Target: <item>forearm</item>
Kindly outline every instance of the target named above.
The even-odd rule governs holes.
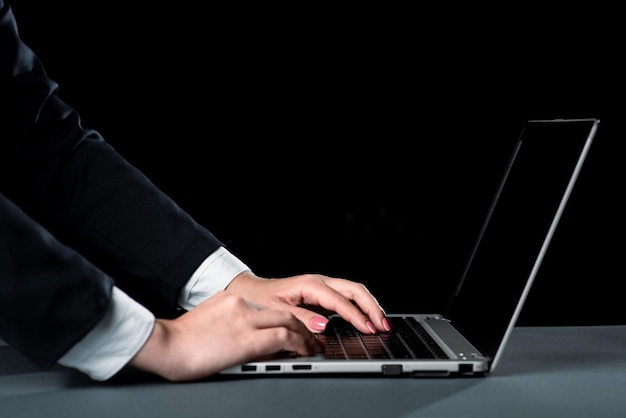
[[[180,290],[199,264],[222,244],[211,233],[200,225],[135,167],[123,158],[97,131],[83,128],[79,114],[59,97],[57,84],[47,76],[45,69],[35,54],[19,37],[15,20],[9,7],[0,3],[0,114],[2,118],[0,125],[0,190],[30,216],[67,245],[77,250],[115,280],[128,293],[153,309],[174,314]]]
[[[115,287],[110,307],[102,321],[84,338],[75,345],[58,363],[81,370],[95,380],[107,380],[128,364],[162,376],[167,375],[168,370],[164,362],[167,346],[166,320],[155,319],[154,315],[119,289]],[[221,247],[203,262],[189,280],[179,299],[182,308],[190,310],[227,286],[240,272],[249,270],[247,266],[225,249]]]
[[[113,280],[91,264],[79,254],[59,242],[46,230],[36,223],[0,192],[0,336],[37,365],[46,368],[54,364],[68,349],[85,335],[101,320],[109,306]]]

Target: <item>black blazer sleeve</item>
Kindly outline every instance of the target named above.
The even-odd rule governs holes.
[[[0,236],[0,246],[9,252],[1,257],[14,257],[18,260],[29,260],[34,272],[28,271],[29,265],[20,264],[21,269],[0,264],[1,319],[0,336],[9,335],[12,344],[19,340],[21,320],[14,321],[15,314],[30,316],[22,321],[39,324],[37,329],[48,328],[50,337],[63,339],[52,358],[71,345],[102,314],[105,303],[93,305],[96,299],[107,300],[110,284],[103,274],[112,277],[117,285],[159,315],[174,315],[179,291],[202,260],[221,245],[213,235],[195,221],[139,171],[116,152],[97,131],[82,128],[78,113],[59,98],[56,83],[48,78],[38,58],[20,39],[13,13],[7,2],[0,0],[0,192],[3,196],[3,227],[13,232]],[[65,260],[62,268],[49,270],[35,264],[46,263],[49,251],[59,251],[52,256]],[[83,308],[90,314],[81,327],[68,327],[77,315],[83,315]],[[42,227],[66,247],[53,250],[57,243],[48,239]],[[76,279],[64,272],[74,264],[81,278]],[[25,302],[50,308],[31,311],[23,308]],[[35,337],[30,337],[19,347],[30,352]],[[93,276],[94,283],[83,293],[83,284],[90,280],[83,276]],[[43,241],[32,246],[26,245],[24,238]],[[23,227],[15,229],[7,224],[22,220]],[[95,274],[84,262],[92,263],[101,273]],[[79,252],[83,258],[67,255],[71,250]],[[18,206],[24,215],[19,215],[10,205]],[[34,220],[38,225],[25,226]],[[11,295],[21,295],[21,301]]]
[[[111,297],[112,279],[88,262],[76,252],[60,243],[46,230],[35,222],[4,196],[0,193],[0,336],[40,367],[49,367],[98,322],[106,311]]]

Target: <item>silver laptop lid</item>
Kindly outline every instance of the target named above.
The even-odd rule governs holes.
[[[495,367],[516,321],[547,250],[587,154],[599,124],[598,119],[532,120],[527,123],[517,141],[495,197],[455,293],[452,297],[446,315],[459,330],[478,348],[492,358],[491,371]]]

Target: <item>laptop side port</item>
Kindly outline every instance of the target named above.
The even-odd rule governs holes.
[[[402,372],[402,365],[396,365],[390,364],[388,365],[383,365],[381,370],[384,376],[385,375],[400,375]]]
[[[462,363],[464,364],[460,364],[459,367],[458,373],[461,374],[473,374],[473,365],[470,363]]]
[[[411,372],[411,376],[414,377],[446,377],[450,375],[450,372],[446,370],[430,370],[428,371],[415,371]]]

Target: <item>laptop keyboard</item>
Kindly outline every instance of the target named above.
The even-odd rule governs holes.
[[[318,338],[325,346],[325,357],[331,359],[426,359],[449,358],[415,318],[392,317],[388,318],[391,324],[392,332],[379,333],[375,335],[361,333],[356,328],[344,319],[335,316],[329,323],[324,333],[318,334]]]

